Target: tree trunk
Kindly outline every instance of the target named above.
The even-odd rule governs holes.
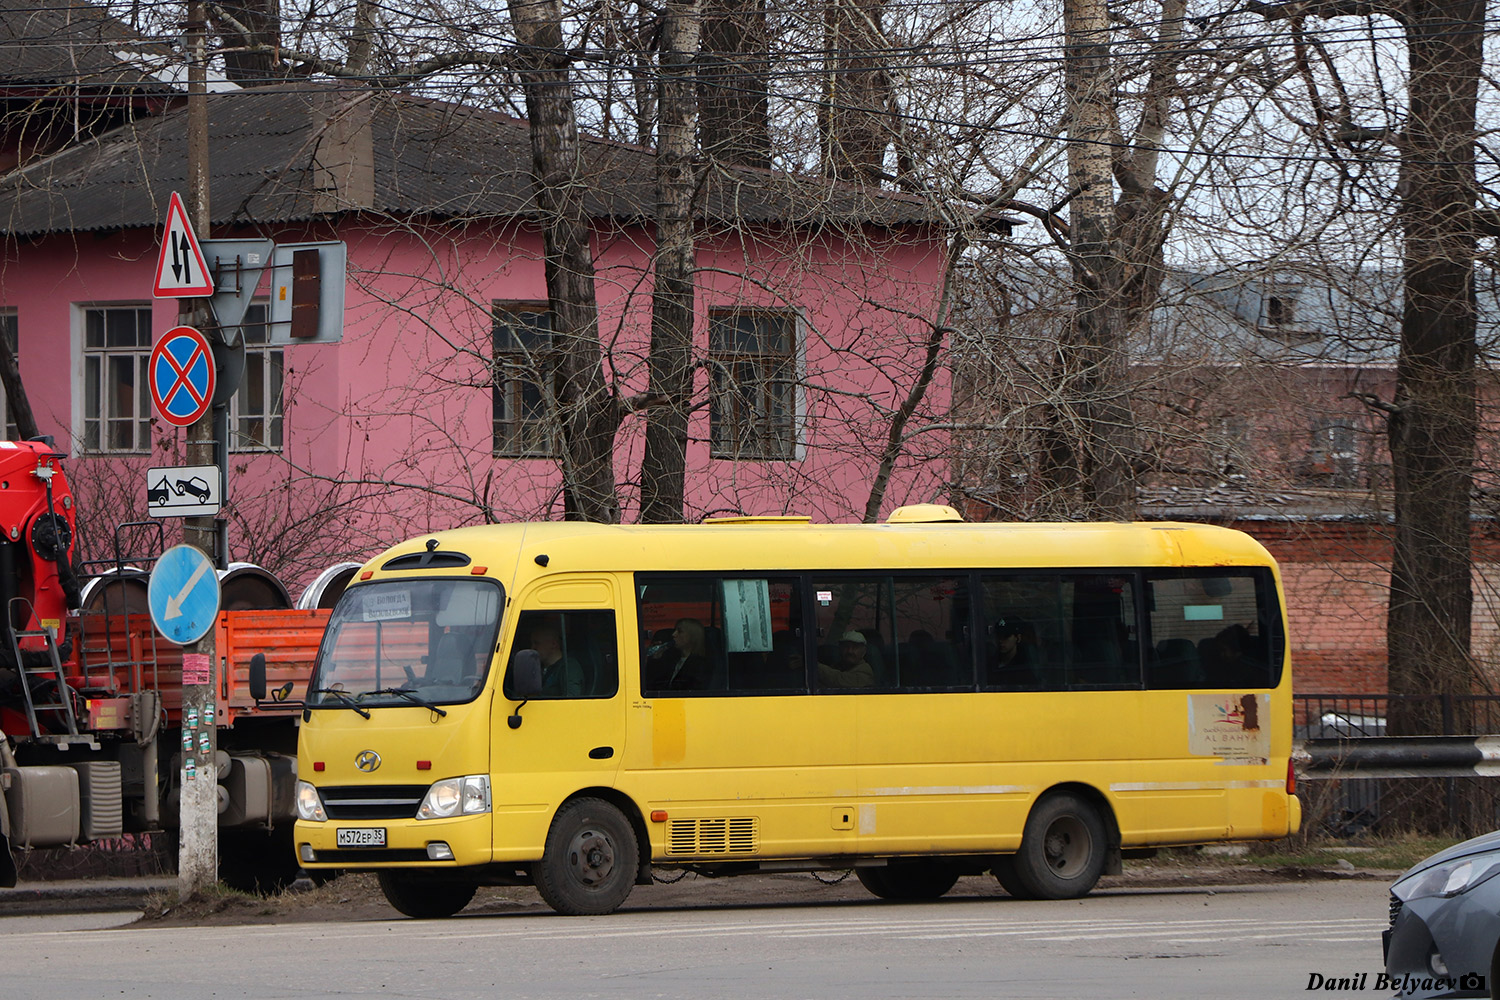
[[[691,64],[700,42],[701,10],[698,0],[667,4],[660,56],[659,95],[660,120],[656,154],[657,204],[651,344],[648,362],[649,394],[661,401],[647,411],[645,443],[641,476],[641,521],[648,523],[671,523],[683,520],[688,413],[692,392],[695,247],[692,207],[695,178],[693,161],[697,121],[696,85]]]
[[[721,163],[769,169],[771,160],[769,120],[769,80],[770,66],[764,0],[710,0],[703,9],[702,50],[698,58],[698,92],[701,105],[700,146],[706,156]]]
[[[226,76],[231,80],[245,87],[277,82],[285,75],[278,71],[270,51],[245,52],[234,49],[249,46],[277,46],[280,40],[280,0],[224,0],[218,6],[233,20],[248,30],[242,33],[226,22],[215,25],[227,48],[224,54]]]
[[[1069,146],[1070,204],[1070,262],[1075,290],[1073,313],[1058,349],[1054,400],[1049,408],[1042,446],[1043,508],[1053,516],[1129,519],[1135,512],[1134,429],[1127,393],[1125,345],[1128,317],[1122,293],[1127,275],[1114,231],[1115,211],[1111,153],[1119,143],[1114,119],[1107,8],[1105,0],[1070,0],[1065,5],[1065,83]]]
[[[1406,8],[1410,106],[1401,147],[1400,216],[1404,237],[1404,303],[1394,411],[1388,427],[1394,482],[1395,532],[1387,626],[1389,692],[1394,695],[1472,694],[1473,668],[1469,653],[1471,610],[1470,504],[1477,418],[1475,396],[1476,298],[1473,284],[1476,110],[1485,8],[1482,0],[1411,1]],[[1388,726],[1395,735],[1439,732],[1437,704],[1392,705]]]
[[[24,441],[40,436],[40,430],[35,418],[19,370],[17,360],[9,342],[4,336],[0,336],[0,382],[3,386],[11,419],[16,423],[18,437]]]
[[[820,111],[824,173],[834,179],[877,183],[883,173],[885,154],[891,138],[887,120],[890,106],[890,82],[883,68],[885,59],[879,50],[885,47],[881,26],[884,0],[830,0],[825,13],[825,58],[824,103]]]
[[[620,518],[613,466],[613,445],[621,410],[603,375],[589,221],[582,196],[587,186],[576,119],[569,59],[562,46],[561,0],[510,0],[509,6],[519,46],[517,57],[527,105],[537,203],[543,217],[544,270],[558,359],[554,381],[542,387],[558,417],[566,518],[617,523]]]

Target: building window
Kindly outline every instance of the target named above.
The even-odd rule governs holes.
[[[797,440],[797,318],[794,313],[758,310],[713,311],[710,317],[710,346],[712,381],[710,416],[712,457],[734,459],[795,459]]]
[[[556,454],[543,386],[555,366],[555,347],[551,330],[551,315],[544,304],[496,303],[493,309],[493,454],[504,457],[548,457]]]
[[[1357,442],[1358,430],[1353,419],[1336,417],[1315,419],[1311,431],[1310,447],[1298,469],[1298,478],[1302,484],[1335,488],[1352,488],[1360,485],[1360,465]]]
[[[96,453],[149,451],[151,404],[147,368],[152,345],[152,309],[148,304],[85,308],[83,314],[84,337],[83,450]]]
[[[1268,324],[1274,327],[1290,326],[1296,322],[1295,301],[1291,296],[1283,295],[1271,295],[1266,300],[1266,319]]]
[[[271,347],[269,343],[268,307],[264,302],[249,306],[242,327],[246,350],[245,368],[240,386],[230,404],[231,452],[280,451],[283,443],[283,389],[284,355],[281,349]]]
[[[0,337],[3,337],[19,367],[18,313],[14,308],[0,308]],[[10,406],[10,400],[2,385],[0,385],[0,407],[3,407],[5,418],[5,440],[20,441],[20,432]]]

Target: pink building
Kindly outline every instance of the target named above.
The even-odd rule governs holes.
[[[397,95],[350,94],[304,85],[214,94],[210,99],[213,238],[343,239],[350,255],[342,343],[274,345],[258,300],[246,325],[246,376],[230,407],[231,447],[228,504],[233,555],[266,565],[295,586],[329,563],[363,555],[405,536],[455,524],[560,516],[560,476],[542,398],[549,350],[541,242],[532,204],[527,123],[503,116]],[[930,207],[917,199],[755,170],[709,170],[700,189],[695,392],[690,424],[687,515],[806,513],[818,520],[857,520],[863,515],[895,412],[916,383],[937,316],[946,247]],[[150,297],[169,192],[186,190],[185,115],[180,110],[134,122],[0,177],[0,318],[15,335],[26,391],[44,431],[68,443],[91,559],[106,555],[114,522],[146,519],[146,467],[183,464],[184,435],[153,416],[143,370],[154,339],[176,323],[177,302]],[[654,174],[649,150],[589,141],[580,171],[592,217],[605,377],[623,399],[643,391],[650,320]],[[942,365],[907,429],[881,512],[903,503],[947,499],[946,370]],[[634,515],[644,417],[634,412],[620,425],[614,465],[627,518]]]

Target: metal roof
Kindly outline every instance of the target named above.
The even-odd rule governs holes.
[[[155,39],[144,38],[99,6],[74,0],[0,0],[0,90],[37,90],[62,85],[73,94],[117,93],[122,90],[166,96],[174,92],[139,64],[142,60],[159,63],[171,57],[171,48]]]
[[[531,151],[527,122],[502,114],[389,92],[351,92],[311,82],[209,94],[212,219],[215,225],[296,222],[326,217],[334,212],[361,211],[390,216],[478,219],[536,217],[530,173]],[[171,191],[186,189],[186,110],[134,122],[0,178],[0,234],[30,236],[67,231],[100,231],[159,226]],[[936,209],[920,197],[747,168],[712,168],[705,175],[698,197],[700,218],[805,227],[834,223],[900,227],[938,222]],[[585,186],[585,208],[594,218],[648,219],[655,214],[655,173],[650,149],[585,138],[578,178]],[[350,177],[349,162],[358,181],[335,192],[334,176]]]

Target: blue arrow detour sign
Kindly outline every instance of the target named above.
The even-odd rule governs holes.
[[[153,625],[170,641],[180,646],[196,642],[214,625],[221,603],[219,580],[209,557],[194,546],[179,545],[166,551],[158,560],[151,574],[148,585],[148,603]]]

